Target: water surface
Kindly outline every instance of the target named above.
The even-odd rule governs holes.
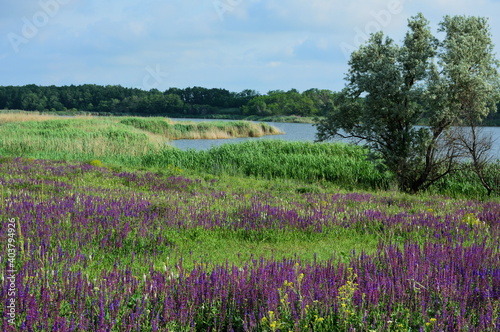
[[[217,146],[228,143],[237,143],[249,140],[273,139],[277,139],[289,141],[314,141],[317,131],[316,126],[312,124],[296,123],[287,123],[267,122],[265,123],[276,127],[286,133],[282,135],[273,135],[254,138],[211,139],[187,139],[170,141],[171,145],[184,150],[192,149],[201,150],[207,150],[214,146]],[[484,133],[491,134],[494,141],[493,144],[492,155],[496,158],[500,158],[500,127],[484,127]],[[208,121],[234,121],[232,120],[191,119],[172,119],[176,121],[193,121],[197,122]],[[336,140],[345,142],[349,140],[339,138]]]

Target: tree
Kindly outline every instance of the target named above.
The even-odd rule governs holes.
[[[319,99],[319,92],[317,96],[311,89],[301,94],[297,89],[292,89],[286,92],[281,90],[275,90],[269,91],[267,95],[261,96],[257,96],[251,99],[248,104],[242,107],[243,114],[249,115],[252,114],[263,116],[290,115],[307,116],[314,116],[318,114],[319,110],[317,107]]]
[[[493,140],[491,134],[485,134],[482,127],[476,126],[474,122],[468,127],[457,127],[452,129],[452,134],[460,148],[467,152],[470,157],[470,164],[465,164],[465,169],[471,169],[476,175],[489,196],[500,188],[500,177],[499,164],[493,162],[493,157],[490,153],[493,145]]]
[[[498,100],[498,64],[494,58],[489,29],[484,19],[473,17],[445,17],[440,30],[446,32],[446,39],[441,43],[432,35],[428,22],[421,13],[408,21],[408,31],[401,46],[396,45],[393,40],[384,36],[382,32],[373,33],[368,41],[350,56],[346,87],[338,97],[337,103],[324,119],[318,122],[317,140],[324,140],[339,136],[358,139],[364,142],[377,157],[382,159],[383,165],[393,173],[401,189],[410,193],[424,189],[457,169],[459,159],[464,157],[464,151],[450,133],[450,128],[461,123],[465,109],[476,119],[483,119]],[[479,52],[483,63],[472,67],[468,72],[462,68],[472,65],[474,52]],[[428,121],[428,127],[417,126],[425,117]],[[466,47],[460,47],[460,41],[467,41]],[[438,64],[433,63],[436,58],[440,59]]]
[[[499,62],[494,56],[493,47],[486,19],[473,17],[467,18],[459,16],[453,17],[446,16],[440,27],[440,31],[447,32],[440,58],[441,75],[434,75],[430,91],[433,95],[432,102],[445,114],[452,110],[457,114],[456,125],[462,127],[454,128],[451,135],[461,149],[467,153],[470,161],[470,165],[489,195],[496,189],[497,179],[492,179],[489,173],[493,166],[491,153],[492,143],[491,134],[486,134],[479,126],[488,115],[496,111],[497,104],[500,99],[499,76],[497,69]]]
[[[235,106],[241,107],[247,104],[251,99],[260,95],[257,91],[249,89],[246,89],[236,94],[237,105]]]
[[[315,89],[310,89],[303,92],[303,95],[306,96],[312,100],[314,104],[314,113],[310,115],[323,115],[327,113],[329,109],[333,106],[338,95],[338,93],[333,93],[332,91],[324,89],[323,90]]]
[[[22,105],[21,103],[22,109],[24,109],[30,111],[37,111],[41,112],[45,110],[47,106],[47,101],[48,103],[47,97],[43,96],[41,96],[38,94],[34,92],[30,92],[25,94],[24,94],[22,98]]]
[[[267,100],[267,96],[257,96],[250,100],[247,105],[242,106],[242,113],[246,115],[251,115],[268,116],[273,115],[271,111],[268,107],[266,102]]]

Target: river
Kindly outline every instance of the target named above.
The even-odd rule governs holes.
[[[237,143],[249,140],[270,139],[279,139],[289,141],[314,141],[317,130],[313,124],[293,123],[285,123],[267,122],[265,123],[278,128],[286,134],[280,135],[273,135],[254,138],[243,138],[221,139],[186,139],[170,141],[170,144],[175,147],[185,150],[189,149],[204,150],[210,149],[211,147],[229,143]],[[484,127],[484,133],[491,133],[494,141],[493,146],[492,153],[495,157],[500,158],[500,127]],[[232,121],[230,120],[218,120],[196,119],[171,119],[177,121],[194,121],[198,122],[205,121]],[[339,138],[338,141],[346,141]]]

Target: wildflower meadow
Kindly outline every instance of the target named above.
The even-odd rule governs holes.
[[[197,177],[184,175],[182,168],[172,167],[157,172],[108,167],[97,160],[86,163],[3,157],[0,161],[1,273],[2,331],[498,331],[500,327],[500,204],[494,200],[484,201],[457,199],[429,195],[412,196],[394,192],[353,192],[325,190],[297,190],[296,183],[206,175]]]

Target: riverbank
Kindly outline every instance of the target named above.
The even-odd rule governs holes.
[[[176,121],[163,117],[153,117],[107,116],[75,115],[65,119],[61,119],[61,116],[52,114],[44,114],[18,111],[14,113],[0,113],[0,124],[7,123],[42,122],[61,123],[66,123],[70,128],[75,126],[88,131],[97,123],[109,126],[118,126],[123,125],[143,131],[148,135],[159,135],[169,140],[186,139],[216,139],[250,137],[259,137],[267,135],[277,135],[284,134],[280,130],[270,125],[241,120],[241,121],[222,122],[212,121],[208,122]],[[26,127],[35,126],[32,124],[22,124]],[[49,127],[52,124],[44,124]],[[122,129],[126,130],[128,128],[124,127]]]
[[[222,121],[206,123],[202,122],[174,121],[167,118],[111,117],[78,116],[65,118],[59,116],[21,113],[0,114],[0,151],[2,155],[36,158],[46,158],[54,160],[71,160],[102,159],[113,160],[120,163],[131,164],[131,158],[141,158],[147,155],[157,154],[166,149],[173,149],[166,144],[167,140],[186,139],[253,137],[282,134],[280,130],[267,124],[243,121],[227,122]]]

